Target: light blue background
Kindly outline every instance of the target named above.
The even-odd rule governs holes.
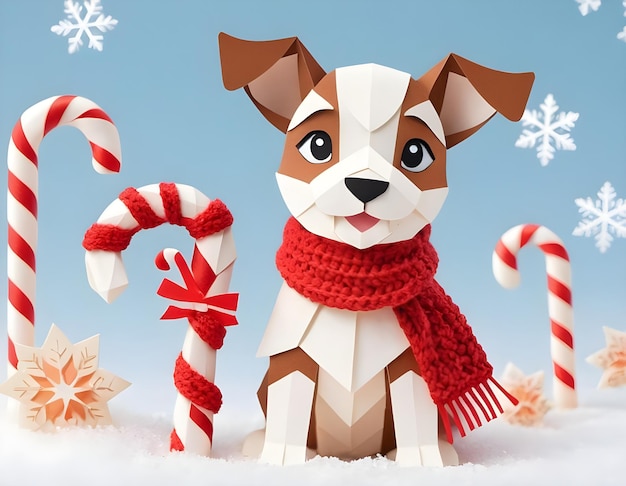
[[[193,240],[180,228],[168,226],[138,233],[124,256],[130,280],[129,290],[110,306],[87,286],[81,243],[84,232],[124,188],[165,181],[192,184],[212,198],[224,199],[235,216],[234,229],[239,255],[230,289],[240,292],[239,327],[230,329],[223,349],[219,351],[217,384],[223,389],[226,407],[254,409],[254,393],[267,364],[254,356],[281,281],[273,261],[287,215],[273,177],[282,152],[282,134],[263,119],[242,91],[231,93],[222,87],[216,36],[221,30],[246,39],[263,40],[297,35],[325,69],[375,61],[419,76],[452,51],[486,66],[507,71],[535,71],[536,79],[528,107],[537,109],[548,93],[553,93],[561,110],[581,113],[572,135],[578,147],[574,152],[559,151],[547,167],[541,168],[534,150],[513,147],[523,127],[498,116],[475,135],[450,151],[448,157],[450,196],[433,226],[433,241],[440,255],[439,280],[465,313],[499,375],[510,360],[529,373],[542,369],[551,377],[544,259],[538,249],[526,248],[519,257],[523,285],[514,291],[501,289],[491,274],[491,251],[503,232],[516,224],[534,222],[547,226],[563,238],[572,260],[579,387],[593,388],[601,373],[584,362],[586,356],[604,346],[603,324],[626,331],[626,241],[617,239],[605,255],[599,252],[592,239],[570,235],[580,218],[573,199],[595,195],[605,181],[610,181],[621,198],[626,194],[626,89],[626,43],[615,39],[625,22],[621,2],[605,0],[599,11],[582,17],[574,0],[329,1],[199,1],[103,0],[104,12],[120,21],[114,30],[104,34],[104,52],[82,49],[69,56],[66,39],[51,33],[49,28],[65,17],[62,0],[0,1],[0,142],[8,144],[13,125],[27,107],[52,95],[78,94],[94,100],[114,119],[122,138],[123,166],[119,175],[101,176],[91,170],[88,144],[78,130],[62,127],[47,136],[40,148],[40,235],[38,255],[37,346],[41,344],[53,321],[75,342],[101,333],[101,365],[135,384],[114,401],[131,409],[170,413],[175,395],[171,375],[187,322],[158,320],[168,303],[154,293],[164,275],[153,266],[152,259],[161,248],[174,245],[189,256]],[[0,377],[4,375],[7,349],[0,346]],[[0,226],[0,241],[6,241],[6,225]],[[0,291],[6,296],[6,279],[1,280]],[[1,259],[0,273],[6,275],[5,259]]]

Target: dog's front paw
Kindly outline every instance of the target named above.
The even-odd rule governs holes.
[[[291,465],[302,464],[307,460],[315,456],[316,455],[315,451],[304,446],[299,446],[288,444],[265,442],[260,456],[259,461],[263,463],[278,465]]]
[[[242,452],[245,457],[258,457],[260,462],[269,464],[280,465],[301,464],[316,455],[315,451],[304,446],[300,446],[268,441],[265,440],[265,429],[260,429],[249,434],[245,439]]]
[[[389,452],[386,456],[388,459],[393,460],[401,466],[406,467],[414,467],[418,466],[433,467],[438,467],[459,465],[458,456],[452,445],[445,441],[441,440],[438,445],[430,445],[410,447],[400,447]]]

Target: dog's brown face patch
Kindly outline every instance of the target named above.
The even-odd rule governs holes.
[[[313,90],[333,106],[333,110],[322,110],[313,114],[293,129],[287,132],[283,156],[278,171],[280,173],[309,183],[317,176],[339,161],[339,115],[334,71],[328,74]],[[315,142],[307,136],[312,136],[313,132],[323,132],[327,134],[331,145],[331,159],[326,162],[312,163],[306,160],[301,150],[307,151],[306,144]]]
[[[405,116],[406,111],[415,106],[428,100],[428,91],[415,80],[411,79],[401,110],[393,165],[415,184],[421,191],[438,188],[447,187],[446,168],[446,147],[426,124],[425,122],[413,116]],[[432,154],[434,160],[430,166],[421,172],[413,172],[401,166],[402,155],[408,142],[413,140],[420,140],[426,143]]]
[[[446,149],[425,123],[417,118],[409,116],[401,116],[399,122],[398,135],[393,165],[415,184],[422,191],[443,187],[447,187],[446,168]],[[408,148],[410,150],[417,145],[417,150],[423,152],[423,161],[417,168],[432,158],[433,162],[424,170],[419,172],[414,172],[402,166],[403,153],[406,154]],[[412,164],[407,159],[406,164]]]
[[[335,110],[325,110],[315,113],[287,134],[283,155],[278,172],[303,181],[309,182],[339,161],[339,113]],[[302,153],[306,154],[311,150],[315,151],[315,145],[317,140],[324,141],[326,145],[330,144],[330,161],[315,163],[308,161]],[[322,133],[328,134],[325,138]]]

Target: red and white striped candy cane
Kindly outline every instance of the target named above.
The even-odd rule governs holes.
[[[92,165],[98,173],[114,173],[120,170],[121,152],[118,131],[109,116],[97,105],[88,99],[76,96],[65,95],[48,98],[30,107],[23,113],[13,129],[8,149],[8,195],[7,199],[8,241],[7,261],[8,281],[7,323],[8,337],[8,371],[10,375],[16,371],[18,362],[15,350],[15,344],[34,346],[36,266],[38,187],[38,149],[43,138],[55,127],[67,125],[78,128],[88,140],[92,151]]]
[[[86,250],[86,264],[89,283],[107,302],[112,302],[128,284],[121,253],[130,243],[132,236],[139,231],[167,223],[184,226],[195,240],[191,269],[177,250],[167,249],[160,253],[156,264],[165,271],[174,263],[183,275],[184,287],[165,279],[159,290],[159,294],[181,302],[181,307],[170,306],[164,315],[165,319],[188,317],[189,325],[182,350],[175,367],[175,383],[179,392],[174,413],[174,431],[171,438],[171,448],[206,455],[210,454],[212,444],[213,416],[221,403],[221,395],[213,383],[215,371],[215,350],[220,347],[225,333],[224,326],[236,323],[234,312],[237,301],[236,295],[227,293],[236,254],[231,230],[232,216],[224,204],[216,199],[212,201],[192,186],[167,183],[123,190],[117,199],[107,207],[98,220],[86,233],[83,244]]]
[[[171,248],[163,250],[156,258],[156,266],[163,270],[169,270],[172,265],[177,265],[186,286],[182,287],[167,279],[163,281],[157,292],[161,296],[181,302],[181,307],[170,306],[160,319],[188,318],[189,325],[181,353],[176,362],[174,372],[174,380],[178,393],[173,416],[174,428],[171,435],[171,450],[188,451],[203,455],[210,455],[213,432],[213,415],[218,412],[221,406],[221,392],[214,383],[216,359],[216,350],[221,348],[226,331],[225,326],[237,324],[234,312],[237,306],[237,294],[225,293],[226,288],[218,288],[215,284],[216,276],[196,244],[194,248],[195,255],[190,269],[179,251]]]
[[[517,267],[517,253],[525,244],[532,243],[545,253],[548,285],[548,309],[551,327],[551,355],[553,363],[554,381],[553,389],[555,405],[560,408],[574,408],[578,405],[575,387],[575,360],[573,344],[573,313],[571,291],[571,269],[568,254],[561,239],[546,227],[533,224],[523,224],[514,227],[505,232],[496,245],[492,259],[492,267],[495,278],[503,287],[514,288],[520,283],[520,277]]]

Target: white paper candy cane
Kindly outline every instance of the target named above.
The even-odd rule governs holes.
[[[190,269],[178,250],[168,249],[160,253],[156,263],[163,271],[176,264],[183,276],[184,286],[165,280],[159,289],[159,294],[181,302],[181,307],[170,306],[162,318],[169,319],[188,317],[189,324],[181,355],[176,363],[175,380],[179,392],[174,411],[174,431],[172,435],[172,449],[186,451],[202,455],[210,455],[212,443],[212,424],[215,407],[206,404],[216,402],[219,392],[213,384],[215,369],[215,350],[220,347],[223,334],[217,338],[219,345],[215,343],[216,328],[236,323],[233,313],[237,298],[227,293],[236,254],[230,226],[233,219],[225,205],[218,200],[212,201],[192,186],[163,183],[124,190],[117,199],[107,207],[98,220],[86,233],[83,245],[87,251],[85,258],[90,286],[108,302],[112,302],[125,288],[128,282],[121,254],[135,233],[167,222],[185,227],[195,239],[194,251]],[[185,384],[187,378],[195,382]]]
[[[118,131],[109,117],[101,108],[91,101],[82,97],[65,95],[48,98],[28,108],[22,115],[14,127],[8,149],[8,194],[7,198],[8,242],[7,258],[8,286],[7,316],[9,376],[17,369],[18,360],[15,351],[15,344],[34,346],[36,267],[38,187],[38,148],[43,138],[55,127],[66,125],[78,128],[88,140],[92,151],[92,163],[95,170],[102,174],[119,172],[121,164],[121,152]]]
[[[551,327],[551,355],[553,363],[554,381],[553,389],[555,405],[559,408],[574,408],[578,405],[575,387],[575,359],[573,345],[573,313],[571,293],[571,270],[568,254],[560,238],[546,227],[532,224],[522,224],[514,227],[505,232],[497,244],[492,257],[492,267],[495,278],[503,287],[514,288],[520,283],[520,277],[517,267],[517,254],[522,247],[529,243],[533,243],[545,254],[548,285],[548,308]]]
[[[173,417],[174,427],[171,436],[171,450],[192,452],[203,455],[210,455],[213,433],[213,415],[220,410],[222,397],[221,393],[214,383],[216,359],[216,350],[221,348],[226,331],[225,326],[237,324],[234,314],[237,306],[237,294],[219,293],[226,290],[215,285],[216,277],[202,253],[196,244],[191,267],[188,266],[179,250],[168,248],[159,253],[156,260],[157,267],[163,270],[168,270],[175,265],[180,270],[185,286],[182,287],[167,279],[163,281],[157,292],[161,296],[182,302],[181,307],[170,305],[161,319],[174,319],[185,317],[190,321],[182,351],[176,362],[174,372],[174,380],[178,393]]]

